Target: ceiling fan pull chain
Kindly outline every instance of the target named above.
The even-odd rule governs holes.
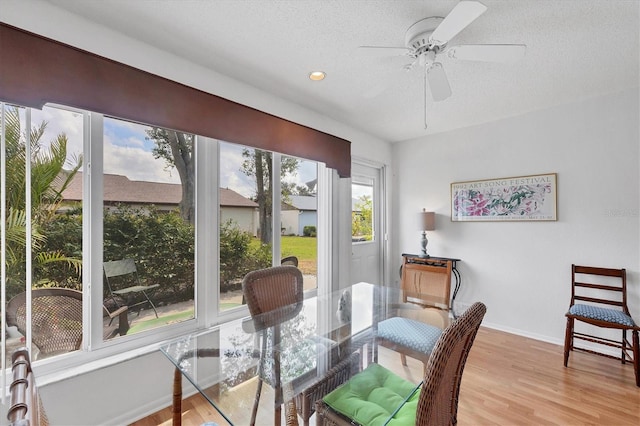
[[[424,92],[423,90],[424,96],[424,129],[427,130],[427,94],[428,88],[427,75],[427,71],[425,66],[424,79]]]

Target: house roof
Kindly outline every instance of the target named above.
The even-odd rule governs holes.
[[[112,174],[103,174],[104,201],[108,203],[134,203],[139,204],[176,205],[180,202],[182,195],[182,188],[180,184],[176,184],[131,180],[125,176]],[[224,207],[238,207],[257,208],[258,204],[234,191],[226,188],[220,188],[220,205]],[[78,172],[74,177],[70,184],[63,193],[64,200],[71,201],[82,201],[82,173]]]
[[[304,211],[317,211],[317,198],[314,196],[308,196],[292,195],[288,197],[290,198],[291,204],[299,210]]]
[[[220,188],[220,205],[227,207],[246,207],[257,208],[258,204],[255,202],[228,188]]]

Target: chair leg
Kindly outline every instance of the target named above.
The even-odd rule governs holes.
[[[182,373],[180,369],[176,367],[174,373],[173,393],[172,408],[172,426],[181,426],[181,422],[182,408],[181,404],[182,402]]]
[[[254,406],[253,406],[251,418],[250,425],[253,426],[255,425],[258,407],[261,393],[262,383],[262,379],[258,377],[258,382],[256,391],[256,395],[254,401]]]
[[[281,407],[282,406],[278,405],[275,407],[274,414],[274,425],[280,425],[281,423]]]
[[[564,347],[564,366],[567,367],[568,363],[569,356],[569,352],[573,349],[573,338],[574,322],[573,318],[567,318],[567,322],[566,329]]]
[[[622,346],[621,353],[621,361],[623,365],[624,363],[625,365],[627,356],[627,351],[626,351],[628,347],[627,342],[628,342],[627,337],[626,329],[622,329],[622,341],[621,348]]]
[[[274,385],[274,403],[275,407],[274,414],[274,425],[281,425],[281,411],[282,403],[285,403],[283,395],[283,391],[281,381],[280,354],[279,350],[274,349],[273,360],[273,369],[275,382]],[[280,332],[281,332],[279,324],[273,327],[273,336],[274,346],[280,342]]]
[[[263,330],[261,338],[261,348],[260,357],[258,365],[258,381],[256,391],[256,395],[254,400],[254,404],[251,417],[250,425],[254,426],[256,421],[257,413],[261,392],[262,384],[262,380],[264,365],[264,361],[263,357],[265,356],[267,344],[267,334],[266,330]]]
[[[127,333],[130,328],[130,325],[128,319],[128,311],[126,310],[119,314],[119,323],[118,331],[119,335],[123,336]]]
[[[156,318],[158,318],[158,314],[156,308],[156,307],[149,297],[145,291],[142,291],[142,292],[146,298],[148,302],[151,306],[155,314]]]
[[[406,355],[404,354],[400,354],[401,362],[402,365],[406,367],[407,365]]]
[[[633,358],[634,370],[636,382],[636,386],[640,387],[640,341],[639,334],[637,330],[632,330],[633,342]]]

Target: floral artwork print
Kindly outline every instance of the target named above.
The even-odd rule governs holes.
[[[452,221],[475,221],[528,220],[556,220],[556,174],[550,174],[489,180],[483,181],[459,182],[451,184],[452,198]]]

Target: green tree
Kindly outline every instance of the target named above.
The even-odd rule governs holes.
[[[260,239],[263,244],[270,244],[272,237],[272,190],[273,174],[272,161],[273,157],[271,152],[265,151],[244,149],[242,153],[244,159],[241,169],[243,173],[255,179],[256,189],[255,201],[258,203],[260,235]],[[297,171],[299,162],[296,158],[282,156],[280,181],[284,183],[284,178],[289,175],[293,174]],[[282,198],[286,201],[291,194],[295,184],[283,183],[281,187]]]
[[[175,167],[178,172],[182,185],[182,197],[179,205],[181,217],[187,222],[193,224],[195,223],[195,160],[193,154],[193,149],[194,135],[155,127],[147,131],[148,139],[153,140],[156,145],[152,152],[156,159],[161,158],[165,160],[167,168]]]
[[[373,231],[373,204],[372,199],[369,195],[364,195],[359,198],[354,207],[354,211],[352,213],[352,236],[364,236],[366,240],[371,240]]]
[[[265,268],[271,265],[271,255],[268,246],[262,245],[252,247],[251,243],[252,237],[249,233],[240,229],[237,224],[230,219],[220,225],[220,275],[221,289],[226,290],[250,271]]]
[[[30,165],[31,227],[31,241],[33,276],[36,282],[42,285],[49,280],[44,274],[48,265],[61,262],[79,274],[81,270],[81,258],[73,257],[60,250],[49,251],[45,249],[47,236],[42,230],[55,216],[63,200],[62,193],[66,189],[81,166],[82,158],[72,158],[69,165],[67,158],[67,138],[65,134],[60,134],[47,144],[40,143],[47,126],[47,122],[42,122],[25,131],[21,129],[19,108],[15,107],[6,107],[5,114],[6,169],[6,241],[7,295],[12,296],[24,289],[26,260],[27,228],[28,217],[26,207],[27,161]],[[70,166],[70,170],[65,170],[65,164]]]
[[[295,185],[295,187],[292,191],[292,195],[309,196],[316,196],[315,192],[306,185]]]
[[[104,231],[103,252],[104,260],[116,260],[126,258],[135,259],[140,278],[147,284],[161,284],[154,297],[156,301],[176,302],[193,298],[193,293],[195,272],[194,227],[183,220],[177,211],[169,212],[160,212],[155,207],[134,208],[123,204],[114,209],[104,209]]]

